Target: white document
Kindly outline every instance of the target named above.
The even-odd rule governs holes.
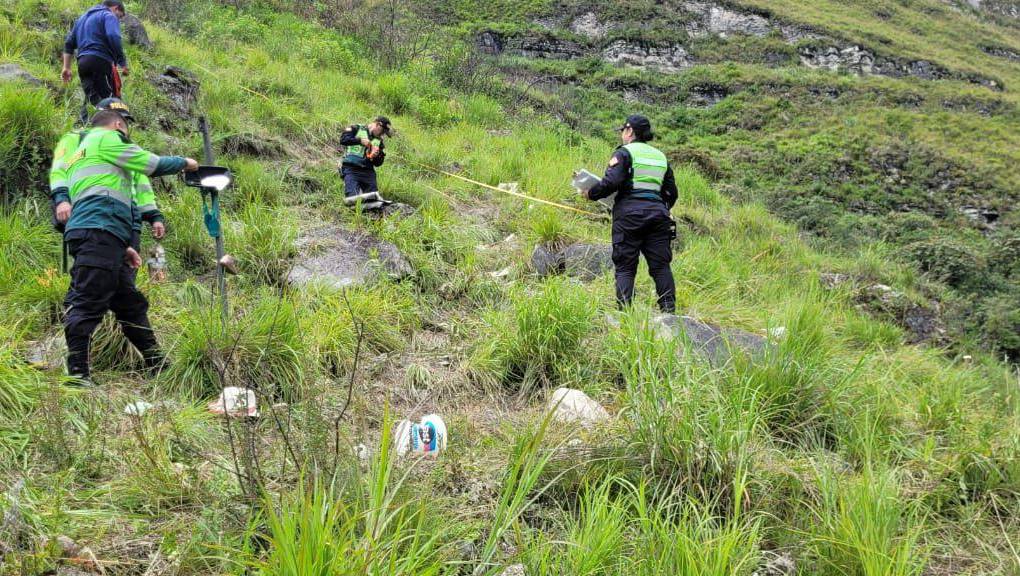
[[[594,174],[584,169],[577,171],[571,184],[580,192],[589,190],[601,182],[600,178]],[[615,192],[607,197],[597,200],[600,204],[604,205],[607,209],[612,210],[615,203]]]

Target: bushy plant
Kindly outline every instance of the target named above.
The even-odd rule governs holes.
[[[533,293],[519,288],[511,293],[507,309],[491,311],[483,317],[483,338],[475,351],[472,361],[475,374],[483,379],[503,383],[513,388],[528,387],[534,383],[548,382],[553,378],[561,364],[572,361],[581,349],[582,341],[591,331],[597,309],[592,305],[588,296],[568,279],[553,277],[540,284]]]
[[[38,190],[42,190],[47,184],[47,170],[58,135],[58,121],[60,117],[45,91],[17,82],[5,82],[0,85],[0,126],[4,127],[0,136],[0,190],[3,194],[4,200],[8,202],[15,198],[31,196]]]

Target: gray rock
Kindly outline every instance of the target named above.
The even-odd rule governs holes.
[[[846,274],[824,272],[819,275],[819,281],[822,287],[827,290],[834,290],[839,288],[845,284],[850,280],[850,276]]]
[[[223,153],[234,155],[241,155],[272,159],[278,159],[287,155],[284,145],[281,141],[252,133],[243,132],[228,135],[220,140],[219,147]]]
[[[293,285],[317,284],[338,288],[369,283],[384,275],[396,279],[401,279],[413,274],[413,268],[396,246],[364,232],[350,230],[336,226],[325,226],[307,232],[298,239],[294,246],[304,255],[288,276],[288,282]]]
[[[485,31],[479,34],[476,44],[479,50],[484,53],[492,55],[498,55],[503,52],[505,44],[501,35],[492,31]]]
[[[541,244],[536,246],[531,257],[531,269],[541,276],[546,276],[563,272],[570,276],[586,281],[592,280],[607,270],[612,267],[612,251],[610,245],[575,243],[558,250],[550,244]]]
[[[596,40],[602,38],[615,27],[610,23],[602,23],[593,12],[588,12],[576,18],[570,23],[570,30],[579,35]]]
[[[40,79],[32,75],[16,64],[10,63],[0,64],[0,82],[14,82],[19,81],[36,86],[40,86],[44,84]]]
[[[785,553],[775,554],[777,553],[767,553],[767,560],[764,565],[753,573],[753,576],[791,576],[796,573],[796,564],[792,557]]]
[[[526,576],[526,570],[524,564],[515,564],[506,567],[501,573],[500,571],[500,576]]]
[[[610,419],[609,413],[597,402],[582,391],[568,388],[558,388],[551,394],[546,410],[553,412],[553,418],[560,422],[578,424],[585,427],[592,427]]]
[[[563,263],[561,258],[558,252],[551,251],[546,245],[537,245],[533,251],[531,258],[531,266],[533,271],[541,276],[545,276],[555,274],[561,270]]]
[[[38,341],[30,342],[26,355],[26,361],[39,369],[48,370],[56,370],[62,367],[67,353],[66,342],[62,334],[52,334]]]
[[[199,83],[193,74],[175,66],[167,66],[163,73],[152,78],[151,82],[170,100],[170,107],[180,118],[190,118],[193,114],[193,108],[197,100],[197,95],[199,87]]]
[[[694,61],[683,47],[676,43],[662,44],[654,44],[620,39],[612,42],[602,51],[602,57],[607,62],[643,68],[650,68],[665,72],[678,72],[693,65]]]
[[[584,281],[591,281],[613,267],[611,246],[607,245],[587,244],[579,243],[568,246],[561,251],[560,255],[565,271],[569,276],[576,277]]]
[[[724,37],[733,34],[740,34],[758,36],[766,36],[771,30],[771,26],[768,20],[760,16],[752,14],[741,14],[720,6],[710,6],[708,20],[708,30],[712,33]]]
[[[153,48],[153,44],[148,35],[143,23],[135,15],[128,13],[121,21],[121,26],[123,34],[129,43],[147,49]]]
[[[412,206],[398,202],[392,202],[392,203],[385,205],[380,209],[369,213],[372,215],[377,215],[382,217],[386,217],[395,215],[401,218],[406,218],[414,214],[417,210]]]
[[[757,357],[764,353],[769,345],[766,337],[736,329],[723,328],[702,322],[689,316],[678,316],[670,314],[661,314],[653,320],[662,337],[681,337],[690,345],[690,349],[716,366],[725,364],[731,357],[733,351],[738,351],[751,357]]]

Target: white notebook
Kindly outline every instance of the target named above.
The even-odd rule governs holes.
[[[584,169],[577,171],[572,181],[572,186],[580,192],[589,190],[601,182],[600,178],[594,174]],[[607,197],[599,199],[598,202],[604,205],[607,209],[612,210],[615,203],[615,192]]]

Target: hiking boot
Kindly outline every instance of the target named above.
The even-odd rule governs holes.
[[[77,388],[93,388],[96,386],[90,375],[86,374],[82,374],[69,374],[65,383],[66,386]]]
[[[157,377],[170,367],[168,361],[161,351],[156,351],[148,352],[143,354],[144,365],[146,374],[150,377]]]

